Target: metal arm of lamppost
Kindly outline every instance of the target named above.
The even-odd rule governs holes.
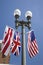
[[[27,21],[29,22],[22,20],[23,21],[15,20],[15,27],[18,28],[19,26],[23,26],[23,25],[29,28],[30,30],[31,26],[31,21]]]
[[[31,23],[30,18],[31,20],[32,15],[31,11],[27,11],[25,15],[25,17],[26,17],[28,21],[23,21],[25,20],[19,21],[18,19],[21,14],[20,10],[18,9],[17,8],[14,12],[15,20],[16,18],[15,22],[15,26],[17,29],[20,25],[22,28],[22,65],[26,65],[26,49],[25,36],[25,26],[28,27],[29,30],[31,27]]]

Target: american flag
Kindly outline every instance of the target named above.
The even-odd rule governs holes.
[[[21,46],[20,37],[19,33],[15,34],[14,33],[14,37],[11,47],[11,52],[16,56],[18,56],[19,55]]]
[[[2,44],[3,42],[2,50],[1,50],[4,55],[7,56],[10,50],[10,45],[12,42],[13,37],[14,33],[14,30],[11,28],[7,26],[6,27],[4,33],[4,39],[3,37]]]
[[[27,47],[28,49],[29,55],[32,59],[34,56],[37,56],[35,55],[39,53],[38,48],[37,42],[35,37],[34,32],[32,29],[30,32],[29,30],[28,37],[28,43]]]

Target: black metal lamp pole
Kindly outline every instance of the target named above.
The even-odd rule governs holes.
[[[20,15],[20,11],[21,10],[17,9],[14,11],[14,15],[16,20],[15,21],[15,25],[17,29],[20,25],[22,28],[22,65],[26,65],[26,49],[25,36],[25,26],[28,27],[29,30],[31,28],[31,24],[30,20],[32,16],[32,13],[29,11],[26,12],[26,17],[28,21],[23,21],[25,20],[19,21],[18,19]],[[28,15],[27,16],[27,14],[28,14]]]

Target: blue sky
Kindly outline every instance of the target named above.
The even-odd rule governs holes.
[[[25,12],[28,10],[30,10],[31,11],[33,16],[32,17],[31,21],[32,29],[34,29],[35,34],[36,36],[37,42],[39,49],[39,54],[33,58],[31,59],[30,59],[27,49],[27,45],[26,48],[26,65],[42,65],[43,63],[43,0],[0,0],[0,39],[3,39],[3,36],[4,30],[6,26],[7,25],[15,29],[15,19],[13,13],[14,15],[14,10],[16,9],[20,9],[22,13],[21,18],[20,16],[20,20],[23,20],[21,19],[26,20],[25,16]],[[19,56],[15,56],[11,54],[10,59],[10,64],[19,65],[21,65],[21,51]],[[27,37],[28,35],[26,35],[26,46],[27,44],[27,40],[28,42]],[[29,31],[26,27],[25,30],[26,28],[26,32]],[[20,27],[19,29],[18,27],[18,32],[20,28],[20,33],[21,31]],[[22,40],[21,39],[21,41],[22,41]]]

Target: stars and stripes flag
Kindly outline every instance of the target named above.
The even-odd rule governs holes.
[[[21,44],[20,40],[20,36],[18,32],[16,33],[18,34],[14,34],[14,38],[11,46],[11,52],[16,56],[18,56],[20,53]]]
[[[35,55],[39,53],[38,48],[37,42],[35,37],[34,32],[32,29],[30,32],[29,30],[28,37],[28,42],[27,46],[29,54],[29,55],[31,58],[35,56],[37,56]]]
[[[7,56],[10,50],[10,45],[11,45],[14,34],[14,30],[11,28],[7,26],[6,27],[4,32],[4,36],[2,42],[3,43],[1,52],[6,56]]]

